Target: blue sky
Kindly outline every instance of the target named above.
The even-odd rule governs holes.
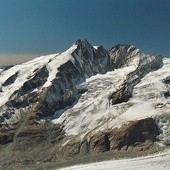
[[[144,52],[153,53],[157,53],[170,56],[170,0],[0,0],[0,54],[45,54],[59,52],[65,50],[79,38],[85,38],[94,45],[103,45],[104,47],[109,49],[113,46],[119,43],[125,43],[132,44],[143,50]]]

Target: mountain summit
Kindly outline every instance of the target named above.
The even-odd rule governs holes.
[[[39,57],[28,62],[16,65],[0,71],[0,150],[0,163],[6,168],[6,161],[17,163],[28,160],[32,163],[48,161],[54,161],[58,159],[80,154],[96,153],[114,150],[146,150],[160,146],[160,144],[169,145],[170,141],[169,136],[170,126],[169,128],[170,88],[170,59],[154,55],[145,54],[137,48],[131,45],[124,45],[120,44],[115,46],[109,51],[101,46],[92,46],[85,38],[77,41],[65,52]]]

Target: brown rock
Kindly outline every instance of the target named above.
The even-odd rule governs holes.
[[[128,124],[124,125],[119,129],[117,129],[113,130],[110,134],[110,139],[109,137],[110,142],[110,146],[111,150],[118,149],[120,149],[119,150],[125,146],[140,145],[138,144],[143,143],[147,140],[151,142],[157,141],[156,136],[159,134],[157,126],[153,118],[147,118],[145,119],[129,122]]]
[[[110,147],[109,134],[107,133],[103,134],[101,134],[97,136],[95,136],[91,139],[90,144],[90,149],[96,152],[104,152],[110,150]]]
[[[80,148],[80,152],[81,154],[85,154],[89,153],[89,148],[90,150],[89,146],[90,146],[88,141],[86,140],[82,142]]]
[[[11,142],[13,142],[13,139],[14,133],[0,133],[0,145],[5,145]]]

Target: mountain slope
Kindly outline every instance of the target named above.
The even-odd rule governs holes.
[[[3,99],[0,103],[1,109],[0,107],[2,118],[4,114],[5,115],[10,118],[13,123],[18,121],[15,115],[19,116],[22,112],[26,113],[30,108],[32,103],[38,101],[37,97],[42,98],[43,102],[41,108],[40,106],[38,115],[46,117],[49,115],[53,115],[56,110],[61,109],[65,107],[69,104],[69,99],[66,99],[66,103],[64,103],[64,97],[68,94],[69,95],[71,104],[75,101],[78,94],[79,93],[76,88],[76,84],[80,82],[85,80],[85,78],[97,73],[105,73],[110,69],[109,62],[109,58],[107,53],[104,49],[100,50],[96,50],[85,40],[81,43],[80,39],[68,50],[64,53],[51,55],[47,56],[43,56],[35,59],[29,62],[17,65],[5,71],[1,75],[0,81],[2,88],[1,96]],[[45,111],[44,109],[48,110],[47,116],[43,114],[41,110]],[[46,96],[41,97],[40,93],[47,93]],[[60,105],[56,106],[56,103],[60,103]],[[6,121],[10,120],[7,117]],[[34,96],[34,99],[31,97]],[[55,104],[55,106],[52,105]]]
[[[114,47],[109,51],[100,46],[93,47],[86,39],[76,41],[66,52],[39,57],[33,60],[6,69],[0,73],[0,144],[1,148],[0,157],[2,162],[7,159],[11,162],[22,162],[27,161],[34,164],[38,161],[50,161],[78,154],[84,154],[96,152],[101,152],[113,150],[146,150],[150,148],[158,147],[157,142],[162,140],[162,144],[169,145],[169,102],[169,71],[170,59],[164,59],[159,56],[145,54],[135,47],[130,45],[118,45]]]

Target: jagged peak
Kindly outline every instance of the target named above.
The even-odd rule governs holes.
[[[136,50],[140,51],[141,50],[133,45],[129,44],[118,44],[116,45],[109,50],[112,52],[116,50],[117,52],[117,50],[121,51],[125,51],[130,52]]]
[[[90,44],[87,40],[86,38],[80,38],[82,39],[78,39],[75,43],[76,45],[85,44]]]
[[[93,48],[93,46],[84,38],[80,39],[78,39],[74,44],[81,48]]]

